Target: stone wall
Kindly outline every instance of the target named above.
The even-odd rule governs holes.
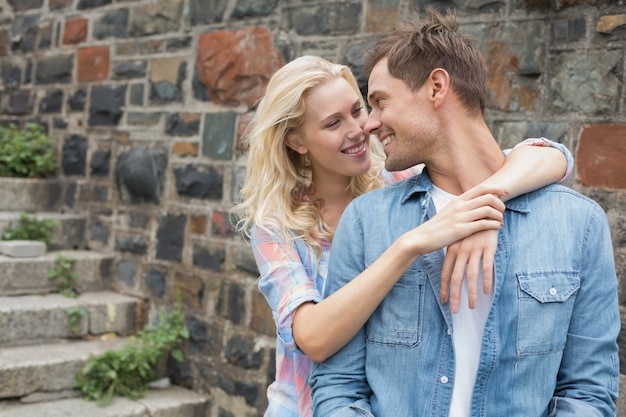
[[[315,54],[352,66],[365,90],[366,82],[360,67],[365,48],[407,15],[420,12],[426,5],[456,7],[463,31],[475,36],[488,64],[490,96],[488,120],[503,148],[529,136],[545,136],[564,143],[576,154],[577,168],[569,185],[602,203],[611,221],[622,304],[626,303],[626,109],[625,95],[626,0],[307,0],[0,0],[0,124],[34,122],[44,125],[57,142],[66,189],[65,210],[89,213],[88,240],[92,250],[116,250],[116,287],[121,291],[150,299],[153,315],[159,306],[174,302],[180,294],[185,305],[191,335],[184,364],[170,367],[177,382],[212,394],[211,416],[261,416],[267,383],[273,379],[274,329],[270,312],[256,289],[256,268],[249,249],[231,228],[228,211],[237,196],[247,163],[237,143],[249,117],[248,109],[259,98],[270,75],[286,61],[304,54]]]

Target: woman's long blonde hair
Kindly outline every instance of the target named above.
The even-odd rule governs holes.
[[[314,185],[311,181],[311,167],[307,156],[298,154],[286,145],[287,134],[301,128],[306,108],[305,99],[309,91],[328,79],[340,77],[346,80],[362,100],[362,96],[352,72],[347,66],[332,63],[322,58],[313,56],[302,56],[290,62],[278,70],[269,81],[264,97],[259,103],[244,139],[244,146],[248,146],[248,159],[245,180],[240,192],[243,201],[233,208],[238,218],[237,228],[248,239],[253,224],[272,233],[279,233],[285,240],[302,238],[317,251],[321,250],[320,239],[332,240],[334,232],[324,221],[322,213],[324,201],[318,200],[308,200],[306,196]],[[353,198],[383,185],[380,173],[384,164],[384,155],[378,140],[370,140],[372,163],[368,172],[351,178],[347,191]]]

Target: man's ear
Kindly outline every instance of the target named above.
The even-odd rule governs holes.
[[[308,149],[303,145],[302,144],[300,140],[295,134],[291,133],[289,133],[286,137],[286,141],[285,141],[287,146],[296,152],[303,155],[307,153]]]
[[[450,88],[450,77],[446,70],[442,68],[435,68],[430,74],[428,80],[432,88],[431,91],[432,96],[431,97],[434,101],[440,103],[444,100],[448,93]]]

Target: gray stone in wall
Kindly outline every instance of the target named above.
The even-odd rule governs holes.
[[[73,208],[75,204],[75,199],[77,191],[77,185],[74,183],[69,183],[67,186],[67,191],[65,195],[65,199],[64,202],[68,207]]]
[[[92,89],[89,113],[89,126],[110,126],[117,125],[123,113],[123,108],[125,101],[126,85],[116,87],[102,86],[94,86]]]
[[[166,40],[165,48],[167,52],[175,51],[183,49],[190,47],[192,40],[191,36],[186,36],[178,38],[171,38]]]
[[[238,268],[242,270],[250,273],[254,275],[258,275],[259,273],[257,265],[251,250],[249,246],[236,246],[232,251],[231,255],[235,264]]]
[[[208,89],[202,83],[199,78],[199,74],[196,68],[194,68],[194,72],[192,82],[192,89],[194,98],[200,101],[210,101],[210,95]]]
[[[52,44],[53,40],[53,34],[54,22],[51,21],[46,23],[44,26],[40,25],[38,50],[49,48]]]
[[[98,221],[94,221],[91,223],[90,236],[91,240],[98,241],[106,244],[108,242],[110,233],[109,228],[106,224]]]
[[[115,170],[115,181],[121,200],[125,202],[136,203],[153,203],[158,204],[162,190],[162,185],[167,164],[167,155],[163,150],[144,148],[135,148],[120,155],[117,160]]]
[[[15,51],[25,53],[34,51],[39,31],[40,15],[36,14],[32,14],[28,15],[24,15],[16,16],[13,24],[11,32],[12,50]]]
[[[582,113],[588,115],[595,115],[612,114],[617,111],[620,98],[621,83],[616,74],[616,69],[622,60],[622,52],[617,50],[591,50],[586,53],[576,52],[565,52],[554,55],[553,62],[554,75],[551,80],[550,85],[553,96],[553,110],[557,113]]]
[[[112,0],[80,0],[77,5],[76,8],[79,10],[83,10],[96,8],[101,7],[108,5],[112,3]]]
[[[23,11],[33,9],[41,8],[43,5],[43,0],[7,0],[7,3],[12,7],[13,11]]]
[[[68,55],[58,55],[40,59],[36,61],[35,83],[40,84],[46,84],[59,83],[66,84],[72,82],[72,75],[74,55],[70,54]]]
[[[85,90],[81,89],[76,91],[73,95],[69,97],[68,102],[70,112],[71,111],[81,111],[85,109],[86,102],[86,98],[87,94]]]
[[[176,261],[179,262],[182,258],[182,251],[184,244],[184,234],[186,221],[186,217],[183,215],[176,215],[169,213],[161,219],[156,237],[157,241],[156,248],[156,258],[162,260]]]
[[[10,93],[8,99],[8,108],[4,111],[10,115],[21,116],[31,114],[33,113],[34,105],[32,92],[29,90],[19,90]]]
[[[22,70],[18,65],[14,65],[9,62],[3,62],[0,69],[1,75],[2,83],[5,89],[9,89],[18,88],[21,83]]]
[[[39,113],[42,114],[58,113],[61,112],[64,98],[64,94],[62,90],[54,90],[47,93],[40,103],[39,108]]]
[[[553,24],[553,33],[555,41],[562,42],[569,42],[583,40],[586,35],[586,20],[582,17],[571,19],[563,19],[555,20]]]
[[[264,350],[255,348],[255,341],[238,336],[234,336],[227,342],[224,354],[228,362],[244,369],[259,369],[263,362]]]
[[[111,150],[102,151],[104,150],[98,150],[93,153],[90,164],[90,171],[92,176],[108,176],[110,170]]]
[[[53,128],[56,129],[65,129],[69,126],[68,125],[67,121],[63,118],[59,117],[55,117],[53,120]]]
[[[168,135],[177,136],[182,136],[186,137],[191,136],[198,134],[200,125],[200,121],[199,117],[188,121],[181,117],[179,113],[168,114],[165,125],[165,130]]]
[[[122,252],[126,252],[138,255],[143,255],[147,253],[147,244],[142,237],[138,237],[128,236],[129,237],[121,238],[116,240],[115,249]]]
[[[186,317],[186,322],[189,333],[189,347],[192,352],[200,352],[207,356],[215,355],[220,353],[222,348],[222,330],[216,325],[207,323],[191,315]]]
[[[260,390],[258,386],[245,382],[234,380],[228,376],[222,373],[218,373],[218,385],[227,395],[243,397],[246,403],[251,406],[255,406],[258,399]]]
[[[145,36],[166,33],[172,31],[174,32],[180,30],[183,8],[183,0],[154,0],[154,1],[133,8],[129,28],[129,36]],[[203,7],[207,8],[211,6],[205,3]]]
[[[223,175],[215,169],[211,168],[206,172],[198,171],[196,167],[191,165],[186,165],[185,167],[174,170],[176,189],[178,195],[194,198],[205,199],[221,200],[223,192]]]
[[[147,62],[145,61],[139,61],[137,62],[126,62],[120,63],[114,66],[113,71],[113,79],[125,79],[140,78],[146,76]]]
[[[424,11],[427,6],[430,6],[443,13],[448,9],[467,11],[472,11],[472,10],[484,12],[491,11],[498,11],[506,5],[505,1],[499,0],[418,0],[420,10]]]
[[[144,103],[144,84],[134,84],[130,86],[129,104],[138,106],[142,106]]]
[[[315,35],[348,34],[357,33],[359,29],[359,24],[363,11],[362,3],[333,3],[331,4],[324,4],[317,6],[300,6],[287,9],[285,17],[287,28],[294,31],[300,35]]]
[[[130,226],[134,228],[146,229],[148,226],[150,220],[150,216],[146,213],[142,211],[138,211],[129,213],[129,218]]]
[[[33,70],[33,62],[30,58],[28,61],[27,59],[26,67],[24,73],[24,84],[29,84],[32,82]]]
[[[567,139],[566,135],[568,131],[569,123],[553,122],[531,122],[521,121],[519,122],[500,122],[495,124],[492,129],[499,144],[502,149],[510,149],[523,140],[527,138],[535,138],[544,137],[554,141],[564,143]]]
[[[236,4],[235,9],[232,14],[232,18],[239,19],[254,17],[266,16],[270,14],[275,10],[279,0],[238,0]]]
[[[375,43],[378,39],[378,37],[366,41],[362,41],[349,45],[344,56],[344,64],[350,67],[356,79],[363,97],[367,97],[368,78],[363,69],[365,51]]]
[[[216,314],[229,319],[236,324],[240,324],[244,316],[246,308],[245,303],[245,291],[236,283],[222,282],[219,293],[218,300],[216,307]]]
[[[237,114],[233,112],[222,112],[218,113],[209,113],[205,115],[205,118],[202,147],[202,154],[214,159],[223,160],[228,160],[232,159],[233,141],[235,134]]]
[[[115,38],[127,38],[129,15],[129,9],[119,9],[105,14],[100,19],[93,22],[93,34],[94,38],[100,40],[112,37]]]
[[[165,294],[166,290],[166,281],[167,277],[166,273],[150,267],[145,276],[144,281],[146,285],[152,294],[159,298],[163,298]]]
[[[190,25],[198,25],[222,22],[224,14],[228,4],[228,0],[189,0],[189,12],[188,17]]]
[[[85,176],[86,172],[86,168],[87,146],[88,148],[87,138],[79,135],[71,135],[65,142],[63,145],[62,154],[62,159],[61,163],[63,171],[66,176]]]
[[[222,248],[212,247],[208,248],[194,243],[193,250],[193,254],[192,259],[193,265],[204,269],[211,270],[216,272],[220,271],[223,264],[226,258],[226,251]]]
[[[134,262],[126,261],[122,261],[117,265],[117,269],[118,275],[117,273],[118,280],[125,284],[128,287],[134,287],[134,280],[137,268],[137,266]]]
[[[162,81],[155,83],[151,83],[150,96],[150,100],[155,104],[164,104],[168,103],[182,100],[182,93],[179,87],[167,81]]]

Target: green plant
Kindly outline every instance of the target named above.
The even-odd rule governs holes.
[[[112,400],[113,396],[118,395],[131,399],[137,399],[142,397],[148,388],[148,383],[156,378],[156,367],[162,359],[166,358],[168,354],[178,361],[182,361],[184,357],[180,347],[185,339],[189,338],[189,333],[185,325],[182,310],[179,303],[178,307],[167,313],[161,310],[158,323],[147,328],[139,333],[137,337],[130,340],[123,349],[118,351],[110,350],[96,356],[91,356],[81,371],[77,373],[77,388],[82,391],[86,399],[96,401],[98,405],[103,406],[109,404]]]
[[[77,275],[73,270],[74,264],[76,260],[62,255],[57,255],[55,259],[55,267],[48,275],[48,279],[55,280],[61,287],[61,294],[71,298],[76,298],[78,294],[76,287]]]
[[[57,166],[57,158],[54,146],[49,137],[40,125],[33,123],[28,123],[23,130],[19,130],[13,123],[8,127],[0,126],[0,176],[9,177],[46,177],[55,173]]]
[[[66,312],[72,333],[78,333],[79,329],[79,325],[82,318],[86,316],[87,312],[85,308],[81,306],[73,306],[66,308],[65,312]]]
[[[49,219],[40,219],[35,216],[31,216],[24,212],[20,212],[20,220],[18,224],[12,227],[6,227],[2,235],[2,240],[32,240],[41,241],[48,245],[51,243],[53,235],[54,228],[58,226],[59,222]]]

